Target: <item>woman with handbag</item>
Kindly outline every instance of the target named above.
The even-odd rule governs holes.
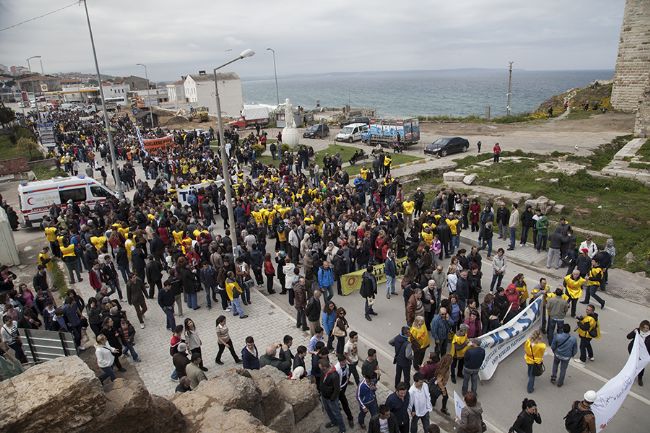
[[[450,370],[452,362],[452,356],[449,354],[445,354],[441,359],[436,372],[434,380],[429,383],[432,409],[434,408],[438,397],[442,396],[442,406],[440,411],[445,415],[450,416],[446,406],[449,398],[446,386],[450,376]]]
[[[410,329],[410,339],[413,350],[413,368],[418,371],[423,361],[426,351],[430,344],[430,340],[429,333],[426,327],[424,318],[421,316],[416,316]]]
[[[343,307],[339,307],[336,311],[336,319],[334,327],[332,331],[332,335],[337,338],[336,351],[337,355],[342,355],[344,352],[345,343],[345,339],[347,335],[347,330],[349,326],[346,317],[346,311]]]
[[[528,368],[527,372],[528,378],[527,392],[531,394],[534,390],[535,377],[540,376],[544,372],[545,368],[543,364],[543,356],[547,345],[542,340],[542,335],[540,330],[534,330],[529,338],[524,344],[525,360]]]

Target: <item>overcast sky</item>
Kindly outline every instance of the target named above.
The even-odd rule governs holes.
[[[147,63],[152,80],[175,80],[186,74],[221,65],[248,47],[258,54],[236,64],[232,69],[244,77],[273,75],[272,54],[264,49],[271,47],[276,50],[279,76],[306,73],[330,72],[468,68],[505,68],[509,60],[515,61],[515,68],[533,70],[614,69],[625,0],[546,0],[538,1],[504,0],[330,0],[317,2],[300,0],[271,1],[267,0],[221,1],[199,0],[87,0],[101,72],[112,75],[145,75],[137,63]],[[26,57],[42,55],[45,72],[95,72],[83,5],[75,5],[62,11],[0,33],[0,63],[6,65],[26,65]],[[70,4],[71,0],[0,0],[0,29]]]

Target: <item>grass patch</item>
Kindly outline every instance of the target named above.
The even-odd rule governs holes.
[[[57,289],[58,294],[60,299],[64,299],[66,295],[69,288],[63,271],[59,265],[59,260],[54,258],[54,264],[52,272],[53,281],[52,286]],[[61,266],[65,266],[63,262]]]
[[[600,112],[592,111],[586,111],[581,108],[575,108],[570,111],[570,112],[565,119],[570,120],[581,120],[591,118],[593,115],[601,113]]]
[[[488,121],[484,118],[476,115],[461,116],[436,115],[438,116],[416,116],[419,121],[439,123],[484,123]]]
[[[323,168],[323,161],[326,156],[333,156],[338,153],[344,163],[349,161],[349,160],[354,154],[358,149],[354,147],[340,145],[331,143],[326,149],[316,152],[314,156],[316,164]]]
[[[588,156],[586,157],[581,157],[571,156],[567,160],[582,163],[586,163],[590,169],[597,170],[601,170],[610,163],[616,153],[628,143],[633,137],[632,135],[618,136],[609,143],[601,145]]]
[[[8,133],[0,134],[0,159],[8,159],[20,157],[24,157],[30,159],[29,151],[27,149],[19,147],[17,144],[20,139],[24,138],[35,141],[36,139],[31,130],[23,127],[16,127]],[[43,159],[39,152],[38,155],[34,155],[34,159]]]
[[[636,155],[643,161],[647,161],[650,162],[650,139],[648,139],[639,149]]]
[[[630,168],[646,170],[650,170],[650,162],[631,162],[629,165]]]
[[[46,180],[51,179],[55,177],[68,177],[68,174],[64,171],[55,167],[49,167],[37,166],[32,169],[36,177],[36,180]]]

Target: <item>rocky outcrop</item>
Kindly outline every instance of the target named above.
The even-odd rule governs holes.
[[[203,382],[193,391],[176,394],[169,399],[150,394],[139,380],[117,379],[112,383],[102,386],[93,371],[76,355],[40,364],[15,377],[0,383],[0,392],[3,397],[0,407],[0,431],[4,433],[79,433],[91,431],[95,433],[210,433],[232,432],[263,433],[316,433],[324,421],[315,386],[307,380],[290,380],[276,368],[268,366],[256,371],[231,369],[212,379]]]

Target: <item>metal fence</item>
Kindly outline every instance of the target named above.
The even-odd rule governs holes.
[[[30,364],[37,364],[61,357],[75,355],[77,352],[72,334],[68,332],[64,332],[24,329],[20,329],[23,342],[23,349]]]

